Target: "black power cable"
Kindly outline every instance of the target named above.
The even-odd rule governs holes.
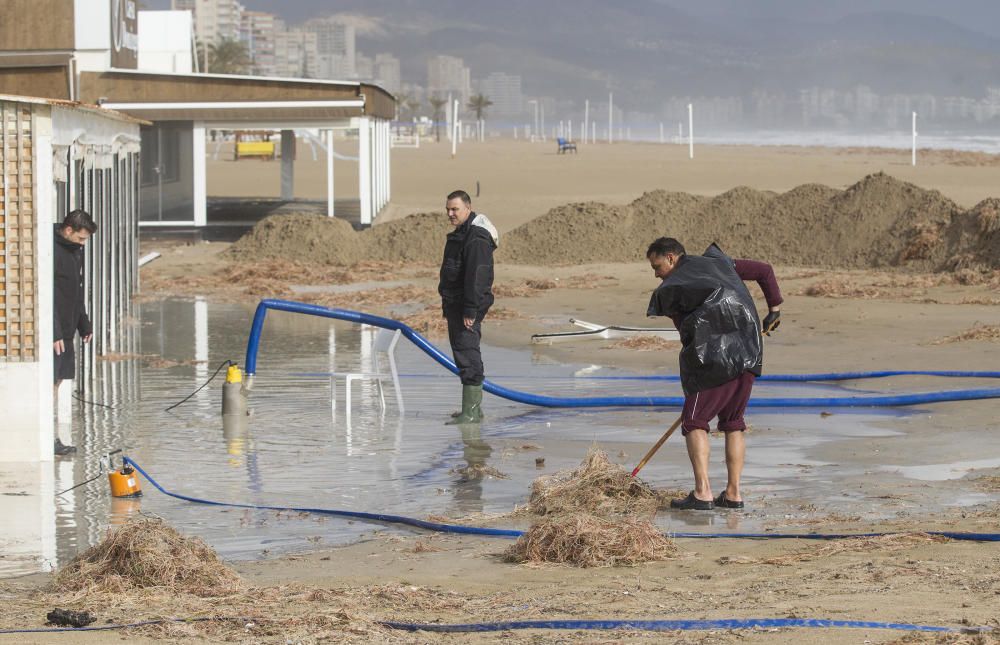
[[[228,359],[223,361],[208,380],[193,392],[182,400],[164,409],[164,411],[168,412],[189,400],[212,382],[223,368],[229,366],[237,364]]]

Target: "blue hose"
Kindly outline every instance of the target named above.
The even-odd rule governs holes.
[[[680,631],[796,627],[819,628],[855,628],[954,633],[991,631],[991,628],[966,628],[867,621],[795,618],[745,618],[741,619],[613,620],[544,620],[457,624],[417,624],[388,621],[381,624],[391,628],[410,631],[423,631],[440,633],[489,632],[522,629],[581,629],[598,630],[631,629],[649,631]]]
[[[320,508],[261,505],[221,502],[171,492],[162,486],[137,463],[129,457],[123,457],[123,463],[131,466],[159,491],[167,496],[189,502],[207,505],[261,510],[290,511],[337,516],[374,522],[405,525],[437,532],[514,538],[522,536],[524,531],[513,529],[501,529],[448,524],[396,515]],[[900,533],[880,532],[847,534],[745,533],[701,533],[667,532],[667,536],[673,538],[793,539],[804,539],[825,540],[888,536]],[[975,533],[940,531],[932,531],[925,534],[963,541],[977,541],[1000,542],[1000,533]]]
[[[336,319],[399,331],[422,351],[454,374],[458,374],[457,368],[452,360],[412,328],[397,320],[350,310],[329,308],[297,302],[265,298],[259,304],[255,313],[247,346],[245,368],[248,375],[256,374],[257,356],[266,313],[270,309]],[[959,390],[896,395],[857,397],[813,397],[805,398],[783,397],[751,398],[748,405],[752,407],[877,407],[902,406],[951,401],[1000,398],[1000,387]],[[491,394],[520,403],[552,408],[615,407],[682,407],[685,399],[679,396],[587,397],[557,397],[532,394],[507,388],[486,380],[482,388]],[[980,376],[1000,372],[971,373]],[[857,372],[847,378],[859,378]]]

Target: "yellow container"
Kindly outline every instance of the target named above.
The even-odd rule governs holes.
[[[129,467],[123,467],[121,470],[109,472],[108,475],[112,498],[127,498],[138,497],[142,495],[140,484],[134,470]]]

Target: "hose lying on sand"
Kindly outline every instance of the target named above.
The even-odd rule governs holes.
[[[257,307],[248,340],[245,366],[247,374],[251,376],[256,374],[257,357],[263,325],[269,309],[336,319],[398,331],[410,341],[434,360],[456,375],[458,371],[453,361],[425,338],[410,327],[397,320],[345,309],[329,308],[286,300],[263,299]],[[980,388],[907,394],[855,397],[784,397],[750,398],[749,407],[883,407],[993,398],[1000,398],[1000,388]],[[602,397],[558,397],[533,394],[507,388],[487,380],[482,384],[485,391],[506,399],[530,405],[559,408],[607,407],[681,407],[684,402],[683,397],[620,396]],[[839,380],[838,375],[824,374],[800,376],[819,376],[823,378],[795,378],[788,376],[785,380]],[[1000,372],[967,372],[962,374],[991,378],[1000,378]],[[849,373],[843,378],[865,378],[856,373]],[[908,374],[917,372],[899,372],[894,374]],[[874,373],[886,375],[891,373]]]
[[[122,462],[135,468],[148,482],[165,495],[188,502],[216,506],[262,510],[302,512],[358,519],[371,522],[404,525],[436,532],[515,538],[520,537],[525,532],[515,529],[503,529],[440,523],[398,515],[320,508],[261,505],[223,502],[195,497],[173,492],[165,488],[131,458],[124,457]],[[787,539],[802,539],[825,540],[880,537],[899,534],[888,532],[880,532],[845,534],[794,533],[701,533],[667,532],[666,536],[674,538]],[[979,533],[944,531],[929,531],[925,534],[966,541],[1000,542],[1000,533]]]

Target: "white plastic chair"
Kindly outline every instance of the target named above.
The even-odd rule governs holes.
[[[352,399],[351,389],[354,380],[375,380],[379,396],[380,408],[384,412],[386,408],[383,383],[383,379],[392,379],[393,386],[400,415],[404,412],[404,407],[394,355],[395,348],[401,334],[399,330],[390,330],[382,328],[376,334],[373,344],[376,372],[341,373],[335,372],[330,374],[331,392],[331,408],[336,411],[337,390],[336,385],[337,378],[344,378],[345,384],[345,410],[349,417],[351,413]],[[388,365],[388,372],[384,371],[379,362],[379,355],[385,355]]]

